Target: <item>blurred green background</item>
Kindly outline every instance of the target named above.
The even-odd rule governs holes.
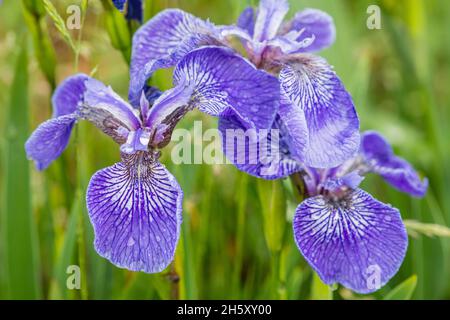
[[[162,160],[179,181],[185,193],[182,232],[174,264],[164,273],[152,275],[129,272],[115,267],[95,253],[92,243],[93,233],[86,213],[84,196],[89,179],[94,172],[119,161],[119,150],[112,140],[87,123],[79,123],[68,150],[44,172],[39,173],[25,157],[23,145],[30,132],[51,116],[51,94],[55,84],[77,71],[92,73],[126,98],[129,79],[126,59],[130,34],[108,34],[120,22],[129,30],[136,29],[134,25],[127,26],[117,11],[105,10],[105,1],[90,0],[82,33],[75,29],[64,37],[44,9],[32,0],[4,0],[0,7],[0,198],[0,299],[167,299],[172,298],[203,299],[389,299],[450,299],[450,245],[448,230],[428,224],[450,225],[449,153],[450,49],[450,3],[445,0],[357,0],[292,0],[289,17],[305,7],[320,8],[334,17],[337,30],[337,42],[321,54],[332,64],[354,98],[363,130],[376,129],[389,138],[398,154],[412,162],[418,170],[430,179],[430,188],[425,199],[413,199],[390,188],[377,177],[367,177],[362,186],[380,200],[399,208],[404,219],[409,219],[410,243],[406,259],[397,275],[381,290],[369,296],[357,295],[342,287],[329,288],[321,284],[301,256],[294,243],[290,221],[297,205],[288,180],[265,183],[239,172],[232,165],[173,165],[170,160],[170,146],[164,150]],[[233,24],[242,8],[257,1],[218,0],[146,0],[146,20],[165,7],[178,7],[217,24]],[[272,224],[262,209],[266,200],[261,190],[267,190],[281,201],[279,209],[286,212],[281,229],[285,230],[281,248],[269,250]],[[382,30],[369,30],[366,25],[368,5],[380,5]],[[194,111],[178,125],[193,130],[193,120],[203,120],[203,129],[216,127],[216,120]],[[68,265],[78,265],[81,269],[81,290],[69,290],[66,285]],[[151,81],[165,89],[171,86],[171,71],[161,71]],[[70,4],[81,4],[76,0],[53,1],[56,10],[64,20],[68,17],[67,9]],[[66,40],[72,39],[74,51]],[[411,219],[426,224],[414,224]]]

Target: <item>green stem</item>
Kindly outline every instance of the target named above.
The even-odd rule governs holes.
[[[235,291],[233,295],[235,299],[239,299],[239,295],[241,291],[239,287],[240,279],[241,275],[244,251],[246,221],[245,217],[247,201],[247,193],[246,191],[248,187],[248,174],[240,174],[240,179],[238,197],[237,201],[238,203],[238,207],[236,225],[236,254],[235,267],[233,273],[232,283],[233,283],[232,287]]]
[[[77,211],[79,215],[77,231],[78,255],[79,264],[81,275],[81,297],[84,301],[88,299],[87,280],[87,273],[85,257],[86,257],[85,235],[84,224],[84,210],[81,209]],[[76,159],[77,177],[76,197],[82,204],[83,200],[83,188],[82,186],[84,174],[82,156],[84,153],[82,150],[80,142],[81,141],[80,136],[82,132],[80,132],[82,128],[78,125],[75,129],[75,140],[76,148],[78,151]]]
[[[272,278],[273,286],[275,289],[275,299],[282,300],[283,300],[287,298],[285,280],[283,274],[283,269],[284,271],[282,260],[282,250],[272,252],[272,272],[273,280]]]
[[[175,262],[172,262],[170,266],[170,271],[168,275],[168,278],[171,284],[170,296],[172,300],[179,300],[180,298],[180,287],[179,282],[180,278],[176,270],[175,266]]]
[[[306,197],[306,192],[305,184],[303,178],[303,176],[301,172],[296,172],[290,176],[291,183],[294,189],[294,195],[298,203],[302,202]]]
[[[81,48],[82,33],[86,15],[87,8],[88,6],[89,0],[83,0],[82,7],[81,25],[78,34],[77,45],[75,49],[75,62],[74,64],[76,73],[78,71],[79,63],[79,59]]]

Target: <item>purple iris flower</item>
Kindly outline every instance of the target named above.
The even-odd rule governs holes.
[[[260,68],[267,70],[278,76],[281,88],[282,106],[279,116],[281,122],[290,132],[290,143],[294,145],[292,156],[305,165],[317,168],[328,168],[337,166],[357,152],[359,143],[359,121],[352,99],[339,78],[325,59],[312,54],[331,45],[335,39],[335,28],[332,17],[317,9],[306,9],[295,14],[291,21],[282,22],[289,9],[287,0],[261,0],[258,9],[246,8],[239,18],[236,26],[222,27],[222,35],[238,36],[244,44],[250,60]]]
[[[302,254],[326,284],[339,283],[359,293],[373,292],[386,283],[398,270],[404,258],[407,246],[407,235],[398,210],[378,201],[358,187],[364,175],[372,172],[380,175],[390,184],[399,190],[418,197],[424,196],[427,186],[427,180],[422,181],[409,163],[395,155],[386,140],[375,132],[368,132],[359,137],[359,123],[352,100],[339,79],[325,60],[309,53],[326,47],[334,41],[335,29],[331,18],[323,12],[309,9],[296,14],[292,20],[282,24],[282,20],[287,11],[287,1],[262,0],[255,17],[255,11],[251,8],[245,10],[239,19],[238,25],[223,29],[227,34],[240,36],[247,50],[250,60],[256,65],[278,75],[281,87],[279,111],[272,127],[279,132],[276,148],[261,146],[259,137],[249,137],[244,148],[224,143],[224,151],[230,160],[241,170],[258,177],[266,179],[282,178],[301,171],[305,185],[305,199],[297,208],[293,223],[295,240]],[[245,129],[249,125],[237,117],[231,116],[219,119],[219,127],[226,141],[231,129]],[[252,157],[249,150],[255,150],[264,157]]]
[[[326,13],[316,9],[306,9],[295,14],[292,20],[284,22],[284,18],[289,10],[289,5],[287,0],[261,0],[257,10],[251,7],[246,8],[239,17],[236,26],[223,27],[222,29],[224,34],[235,35],[241,38],[252,60],[255,64],[260,65],[270,61],[275,56],[318,51],[331,45],[335,39],[335,27],[332,18]]]
[[[426,179],[422,181],[411,165],[405,160],[395,155],[387,141],[377,132],[367,132],[362,135],[359,153],[335,168],[321,169],[309,167],[295,160],[295,146],[292,142],[292,132],[283,126],[279,117],[274,126],[279,129],[279,149],[275,152],[279,155],[275,158],[271,152],[265,153],[270,157],[274,157],[278,162],[265,162],[260,157],[256,163],[234,163],[241,170],[258,177],[266,179],[274,179],[297,172],[301,173],[305,186],[304,200],[297,208],[293,222],[294,236],[299,249],[305,258],[326,284],[339,283],[359,293],[368,293],[379,289],[397,272],[404,258],[408,242],[407,235],[398,210],[387,204],[381,203],[358,187],[365,175],[371,173],[380,174],[392,187],[416,197],[423,197],[429,184]],[[229,159],[236,161],[238,150],[234,145],[231,150],[224,148]],[[227,129],[239,123],[233,119],[228,118],[219,120]],[[246,153],[259,141],[255,139],[247,139],[245,148]],[[261,174],[266,167],[275,165],[270,174]],[[293,116],[289,121],[298,121]],[[256,145],[256,149],[260,152],[260,146]],[[241,125],[234,129],[243,129]],[[279,112],[283,112],[283,104]]]
[[[384,180],[397,189],[417,197],[424,196],[429,182],[424,178],[423,182],[409,163],[394,154],[391,147],[381,135],[375,132],[367,132],[362,135],[360,151],[356,157],[335,168],[326,170],[320,169],[304,168],[307,199],[298,206],[293,221],[294,234],[299,250],[325,283],[330,284],[339,283],[359,293],[367,293],[375,291],[385,284],[398,270],[404,258],[408,242],[407,233],[398,210],[377,200],[358,187],[366,173],[376,173],[382,176]]]
[[[139,105],[135,107],[125,101],[110,88],[99,81],[81,73],[66,79],[57,89],[52,99],[54,110],[53,118],[40,125],[32,134],[25,146],[28,157],[35,161],[38,171],[46,168],[66,149],[74,123],[81,119],[90,121],[120,145],[121,161],[94,174],[88,186],[86,198],[88,211],[95,233],[95,247],[98,253],[116,265],[131,270],[152,273],[161,271],[172,261],[180,232],[183,193],[175,178],[158,160],[160,151],[170,140],[172,131],[180,119],[190,110],[198,109],[211,115],[220,116],[231,113],[238,115],[243,119],[260,119],[255,122],[265,126],[272,122],[278,109],[279,91],[277,79],[263,71],[259,70],[227,48],[205,47],[189,53],[178,63],[174,71],[174,88],[162,93],[155,89],[147,88],[141,92]],[[247,91],[245,98],[239,95],[241,87]],[[251,107],[251,113],[246,107]]]
[[[112,0],[113,3],[115,7],[121,11],[122,11],[126,10],[126,18],[129,20],[136,20],[140,22],[142,22],[143,12],[143,5],[142,0]]]
[[[283,23],[283,19],[288,10],[288,0],[261,0],[257,12],[252,8],[245,9],[238,21],[237,26],[216,26],[208,21],[204,21],[178,9],[170,9],[162,11],[139,29],[134,36],[130,73],[131,80],[129,98],[132,103],[138,103],[140,93],[149,78],[157,69],[172,67],[190,50],[207,45],[232,46],[231,37],[239,37],[244,43],[249,60],[258,68],[266,70],[278,78],[280,85],[280,104],[284,104],[285,112],[279,114],[280,123],[292,132],[292,143],[296,145],[294,155],[297,160],[308,166],[319,168],[335,167],[356,154],[359,144],[359,120],[351,97],[330,65],[323,58],[310,54],[333,44],[335,37],[335,29],[332,18],[324,12],[313,9],[307,9],[296,14],[292,20]],[[227,124],[233,127],[240,125],[251,126],[252,124],[231,124],[228,120]],[[288,120],[286,114],[299,120],[297,121]],[[238,118],[230,115],[230,119],[243,120]],[[226,129],[226,124],[222,123],[222,128]]]

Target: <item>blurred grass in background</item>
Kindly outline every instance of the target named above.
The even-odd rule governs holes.
[[[31,7],[25,12],[23,4],[34,2],[5,0],[0,6],[0,183],[0,298],[85,299],[163,299],[174,298],[263,299],[278,298],[299,299],[318,298],[353,299],[362,297],[340,287],[332,291],[321,283],[302,258],[294,243],[290,220],[297,204],[287,181],[279,182],[286,191],[286,223],[282,248],[275,259],[265,240],[262,208],[256,179],[239,172],[232,165],[173,165],[170,160],[170,146],[164,150],[162,161],[177,178],[185,193],[182,233],[176,254],[175,268],[180,282],[173,281],[173,272],[150,275],[118,269],[96,254],[92,246],[93,234],[85,207],[84,194],[90,177],[95,171],[119,161],[118,147],[89,123],[79,123],[68,150],[46,171],[40,174],[25,158],[23,144],[29,133],[51,115],[50,97],[55,84],[77,71],[89,73],[96,69],[95,76],[126,97],[129,79],[126,56],[113,47],[105,27],[110,22],[100,1],[90,1],[79,49],[79,59],[43,10]],[[450,222],[449,114],[450,90],[450,44],[447,33],[450,28],[450,4],[445,0],[361,0],[296,0],[291,2],[290,16],[302,8],[312,7],[324,10],[334,17],[337,28],[337,42],[322,54],[333,65],[355,100],[363,130],[376,129],[388,137],[399,155],[409,159],[431,182],[425,199],[415,200],[392,189],[375,176],[367,178],[362,186],[380,200],[399,208],[404,218],[449,226]],[[450,240],[443,237],[428,237],[419,231],[411,237],[407,257],[399,272],[389,284],[368,298],[399,298],[450,299]],[[146,0],[146,18],[167,7],[177,7],[219,24],[233,24],[242,8],[258,1],[216,0]],[[382,30],[370,30],[366,27],[367,7],[377,3],[382,9]],[[68,290],[66,268],[70,265],[80,265],[82,272],[82,290]],[[216,127],[216,120],[194,112],[178,125],[192,130],[194,120],[202,119],[204,129]],[[171,87],[171,72],[161,71],[152,81],[163,89]],[[81,1],[51,1],[65,20],[67,6]],[[70,31],[76,47],[79,33]]]

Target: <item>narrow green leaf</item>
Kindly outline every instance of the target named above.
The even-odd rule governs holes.
[[[68,266],[73,264],[76,246],[77,234],[77,230],[78,212],[82,210],[81,207],[82,205],[79,197],[76,197],[74,202],[72,206],[71,214],[68,222],[65,234],[64,242],[60,253],[58,256],[55,268],[55,277],[57,281],[58,287],[58,291],[62,298],[66,299],[68,296],[68,291],[66,285],[67,276],[66,271]]]
[[[282,182],[278,180],[269,181],[269,180],[258,179],[257,183],[259,199],[261,204],[264,224],[264,232],[267,244],[269,248],[272,252],[277,252],[281,250],[283,242],[285,228],[287,223],[286,218],[286,200],[283,187]]]
[[[332,296],[332,291],[331,287],[323,283],[319,276],[318,276],[316,272],[313,272],[313,276],[311,288],[311,292],[310,299],[313,300],[332,300],[333,294]]]
[[[5,185],[3,189],[6,194],[5,198],[5,208],[2,212],[2,231],[4,248],[7,297],[11,299],[35,299],[41,297],[41,289],[39,279],[39,251],[36,228],[31,209],[29,163],[25,155],[24,145],[28,135],[28,62],[26,40],[20,43],[21,51],[17,60],[14,79],[10,91],[11,95],[8,113],[5,153]]]
[[[239,299],[241,293],[239,288],[244,258],[244,253],[246,222],[246,214],[247,198],[248,194],[247,192],[249,176],[244,173],[238,173],[239,180],[238,191],[236,195],[236,199],[238,210],[237,209],[236,230],[236,254],[233,273],[232,281],[232,285],[234,292],[233,298]]]
[[[51,87],[52,91],[56,88],[55,75],[56,61],[54,49],[45,22],[45,10],[42,4],[42,2],[34,0],[22,0],[23,8],[23,14],[26,25],[33,42],[34,52],[40,68]]]
[[[127,63],[130,63],[131,57],[131,34],[126,20],[123,14],[113,6],[111,1],[107,0],[101,0],[105,11],[105,20],[106,28],[108,32],[111,42],[112,46],[120,51]]]
[[[67,28],[64,20],[59,14],[54,6],[50,0],[43,0],[45,10],[49,15],[53,21],[55,26],[65,41],[71,48],[76,53],[77,49]]]
[[[429,223],[424,223],[414,220],[404,220],[404,223],[407,229],[408,233],[412,236],[417,236],[420,234],[430,237],[450,237],[450,228],[442,225]]]
[[[407,279],[389,292],[384,298],[384,300],[410,300],[415,290],[417,283],[417,275],[413,275]]]

